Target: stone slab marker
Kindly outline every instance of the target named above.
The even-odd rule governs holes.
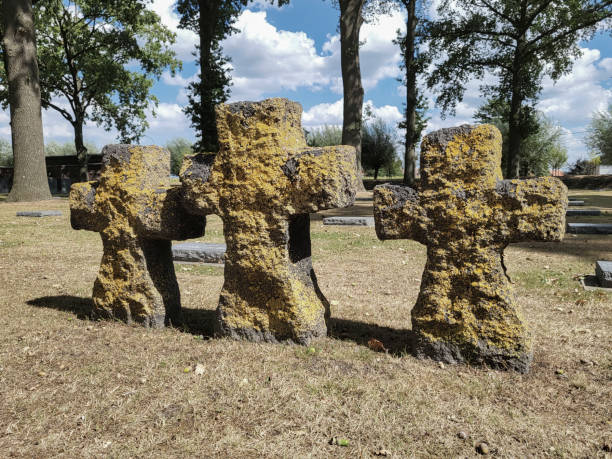
[[[93,288],[94,316],[104,318],[117,318],[128,323],[137,322],[146,326],[161,327],[168,323],[177,324],[180,320],[180,295],[173,264],[170,241],[198,237],[204,233],[205,218],[188,214],[182,206],[180,187],[169,187],[170,154],[167,150],[154,146],[107,145],[103,150],[103,165],[99,181],[72,184],[70,195],[71,223],[73,228],[99,232],[103,243],[103,255],[99,272]]]
[[[185,159],[180,176],[185,190],[186,204],[190,211],[202,215],[214,213],[222,217],[227,248],[225,263],[225,279],[218,307],[217,334],[257,341],[289,341],[305,344],[312,338],[325,335],[329,304],[319,289],[310,259],[311,253],[309,213],[325,209],[349,206],[354,202],[357,180],[353,148],[348,146],[307,148],[301,125],[301,105],[285,99],[270,99],[260,102],[244,102],[218,106],[216,111],[220,150],[216,156],[201,154]]]
[[[419,191],[400,186],[382,185],[374,189],[374,208],[377,235],[381,239],[413,239],[427,246],[428,256],[416,305],[412,311],[412,327],[416,337],[415,352],[418,357],[428,357],[448,363],[466,362],[527,373],[532,356],[532,345],[522,314],[511,293],[505,273],[503,251],[509,243],[528,240],[557,241],[563,238],[568,189],[560,180],[550,177],[526,180],[501,180],[501,133],[491,125],[465,126],[440,130],[425,137],[421,147],[421,187]]]

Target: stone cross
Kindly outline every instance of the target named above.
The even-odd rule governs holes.
[[[516,304],[508,285],[503,253],[509,243],[529,240],[558,241],[564,236],[567,188],[560,180],[550,177],[525,180],[501,180],[501,133],[492,125],[465,126],[440,130],[425,137],[421,147],[421,179],[419,192],[407,187],[384,185],[376,187],[374,193],[374,210],[377,235],[381,239],[413,239],[427,246],[427,260],[416,305],[412,311],[412,328],[415,335],[415,352],[418,357],[428,357],[448,363],[465,362],[528,372],[532,354],[531,340],[520,309]]]
[[[204,233],[205,218],[189,215],[182,206],[182,195],[179,187],[171,187],[169,183],[170,167],[170,154],[167,150],[152,146],[107,145],[103,150],[103,165],[99,181],[78,183],[72,186],[70,194],[71,223],[73,228],[99,232],[103,242],[103,255],[98,276],[94,284],[93,295],[95,317],[120,319],[128,323],[137,322],[145,326],[162,327],[166,324],[175,324],[180,321],[180,295],[173,264],[170,240],[200,237]]]
[[[185,159],[181,173],[186,205],[190,212],[202,215],[217,214],[223,221],[226,243],[225,280],[218,305],[217,334],[257,341],[290,341],[307,345],[311,338],[325,335],[329,304],[320,290],[312,267],[309,214],[320,210],[351,205],[354,201],[357,179],[354,148],[346,146],[307,148],[301,125],[301,105],[286,99],[271,99],[260,102],[244,102],[218,106],[216,111],[220,150],[216,156],[201,154]]]

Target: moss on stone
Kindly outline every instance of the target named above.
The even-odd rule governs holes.
[[[221,294],[218,311],[218,332],[223,335],[254,340],[291,341],[306,344],[311,338],[327,334],[325,318],[328,314],[329,304],[318,287],[310,259],[309,212],[353,204],[357,182],[354,148],[345,146],[308,149],[301,126],[301,105],[284,99],[270,99],[258,103],[247,102],[218,106],[216,110],[220,149],[215,158],[204,154],[185,159],[180,176],[185,192],[187,209],[202,215],[214,213],[222,217],[227,248],[224,285]]]
[[[129,323],[136,322],[146,326],[161,327],[169,323],[177,324],[180,320],[180,297],[172,260],[170,240],[198,237],[204,233],[205,218],[189,215],[183,208],[180,190],[169,186],[170,160],[168,151],[154,146],[146,147],[122,145],[110,145],[103,149],[103,166],[99,182],[77,183],[72,186],[70,196],[71,220],[73,228],[100,232],[103,244],[103,255],[99,272],[93,291],[94,308],[93,312],[96,317],[115,318]]]
[[[382,239],[410,238],[427,245],[428,257],[417,302],[412,312],[413,330],[416,336],[415,354],[451,363],[458,362],[485,363],[494,367],[527,371],[532,356],[532,343],[521,310],[515,302],[508,284],[503,263],[503,252],[508,243],[526,240],[560,241],[564,235],[567,188],[557,179],[551,177],[526,180],[502,180],[500,165],[501,159],[501,135],[495,127],[488,125],[466,126],[438,131],[425,137],[421,150],[422,180],[419,192],[403,187],[384,185],[375,188],[375,214],[377,234]]]

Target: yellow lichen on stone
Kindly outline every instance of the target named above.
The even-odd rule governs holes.
[[[354,148],[345,146],[317,148],[307,148],[301,124],[301,105],[284,99],[270,99],[260,102],[245,102],[217,106],[216,111],[220,150],[216,156],[202,154],[186,159],[180,174],[188,210],[203,215],[214,213],[222,217],[227,248],[224,285],[221,294],[218,313],[218,333],[253,340],[308,342],[311,338],[326,334],[325,317],[330,306],[318,288],[310,260],[309,213],[328,208],[348,206],[353,203],[357,181]]]
[[[170,244],[170,240],[197,237],[203,234],[205,219],[187,214],[183,209],[180,189],[169,186],[170,160],[168,151],[155,146],[149,147],[122,145],[110,145],[103,149],[103,166],[99,182],[80,183],[73,185],[70,194],[71,220],[73,228],[100,232],[103,244],[103,255],[98,276],[93,286],[94,316],[120,319],[128,323],[137,322],[147,326],[162,327],[167,323],[177,323],[180,319],[180,297],[173,266]]]
[[[506,278],[503,251],[508,243],[525,240],[560,240],[564,233],[567,189],[559,180],[552,178],[525,180],[501,180],[501,135],[494,126],[482,125],[477,127],[466,126],[438,131],[424,137],[421,150],[422,179],[419,192],[405,187],[382,186],[375,189],[375,213],[377,232],[380,238],[411,238],[427,245],[428,257],[417,302],[412,312],[413,330],[416,336],[416,354],[452,363],[466,361],[527,372],[531,356],[531,339],[519,308],[515,303]]]

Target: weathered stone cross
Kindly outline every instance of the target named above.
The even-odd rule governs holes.
[[[223,220],[226,245],[225,280],[218,307],[217,333],[257,341],[290,341],[306,344],[314,337],[325,335],[329,304],[319,289],[310,259],[311,253],[309,213],[324,209],[351,205],[354,201],[357,179],[353,148],[345,146],[318,148],[307,148],[301,126],[301,105],[285,99],[272,99],[259,102],[246,102],[218,106],[216,115],[220,149],[216,156],[200,154],[185,160],[181,173],[186,205],[190,211],[201,215],[216,214]]]
[[[532,356],[531,341],[519,307],[515,303],[506,278],[502,252],[509,243],[527,240],[558,241],[564,236],[567,189],[558,179],[550,177],[525,180],[501,180],[501,133],[491,125],[465,126],[440,130],[425,137],[421,149],[421,174],[420,193],[408,187],[385,185],[376,187],[374,194],[376,232],[380,239],[413,239],[427,246],[428,257],[417,302],[412,311],[412,322],[416,355],[450,363],[467,362],[527,372]]]
[[[93,288],[94,316],[120,319],[129,323],[138,322],[146,326],[161,327],[168,323],[177,324],[180,320],[180,294],[175,274],[171,251],[171,240],[199,237],[204,233],[205,218],[188,214],[183,208],[180,188],[169,186],[170,164],[170,154],[167,150],[152,146],[108,145],[103,150],[103,166],[99,181],[73,184],[70,194],[71,222],[73,229],[84,229],[100,233],[103,244],[103,255],[99,272]]]

